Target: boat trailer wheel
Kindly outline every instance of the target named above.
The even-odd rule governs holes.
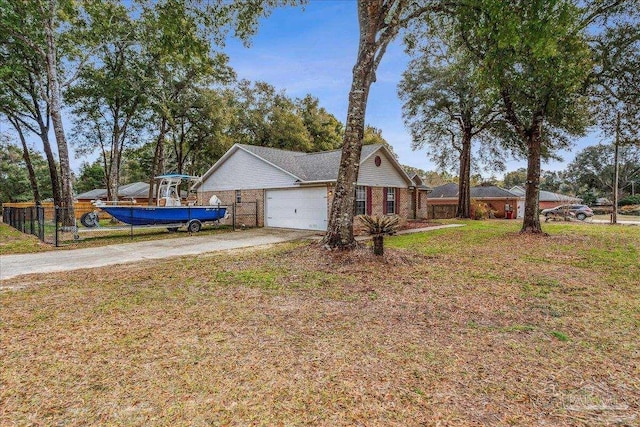
[[[202,227],[202,223],[198,220],[191,220],[187,225],[187,230],[191,233],[196,233],[200,231]]]
[[[81,216],[80,221],[84,226],[88,228],[92,228],[98,226],[99,224],[99,218],[97,213],[95,212],[89,212],[85,213]]]

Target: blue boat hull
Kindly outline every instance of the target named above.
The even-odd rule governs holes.
[[[126,224],[139,225],[186,224],[193,220],[197,220],[201,222],[207,222],[216,221],[224,218],[226,213],[226,207],[204,206],[159,207],[153,206],[100,206],[100,209],[105,211],[118,220]]]

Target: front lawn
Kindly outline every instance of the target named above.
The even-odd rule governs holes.
[[[550,236],[520,236],[517,221],[467,221],[463,227],[386,238],[386,259],[377,261],[365,250],[348,253],[330,253],[308,242],[165,261],[11,279],[3,282],[2,299],[0,331],[0,425],[356,425],[379,426],[437,425],[639,425],[640,405],[640,227],[552,223],[543,225]]]

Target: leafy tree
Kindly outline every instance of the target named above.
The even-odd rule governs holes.
[[[300,99],[292,99],[283,91],[278,91],[270,84],[263,82],[250,82],[242,79],[234,90],[232,107],[234,116],[228,134],[233,141],[245,144],[264,146],[296,151],[309,152],[331,150],[340,147],[343,128],[342,123],[320,106],[318,99],[310,95]]]
[[[238,83],[236,100],[238,101],[236,113],[238,118],[234,132],[239,137],[238,142],[251,145],[257,145],[296,151],[309,152],[313,149],[310,136],[303,119],[297,112],[294,102],[283,91],[278,93],[273,86],[264,82],[257,82],[253,84],[246,79]]]
[[[29,182],[32,190],[33,200],[36,205],[39,205],[41,201],[40,193],[38,184],[30,153],[25,136],[22,123],[12,110],[4,110],[8,121],[12,124],[20,140],[22,148],[23,159],[28,175]],[[4,109],[0,106],[0,110]]]
[[[44,59],[23,43],[16,43],[11,35],[11,31],[0,25],[0,114],[4,115],[18,133],[23,136],[27,132],[37,135],[41,140],[48,163],[49,177],[53,193],[54,202],[57,206],[62,204],[58,166],[49,139],[50,123],[49,106],[47,102],[49,89],[46,80],[45,66]],[[38,197],[34,194],[36,202]]]
[[[154,156],[156,145],[156,141],[150,141],[138,147],[125,149],[123,156],[123,164],[121,170],[121,182],[123,183],[142,182],[149,181],[149,173],[153,170]]]
[[[427,186],[432,187],[443,185],[447,183],[453,182],[457,182],[458,178],[445,171],[440,172],[432,171],[427,171],[424,177],[424,181]]]
[[[63,102],[62,97],[62,87],[66,84],[60,56],[63,44],[61,37],[65,30],[76,23],[80,12],[78,4],[68,0],[41,0],[26,2],[18,0],[4,0],[0,5],[3,12],[0,16],[0,32],[19,48],[23,52],[30,52],[37,57],[36,61],[43,66],[45,80],[38,85],[48,88],[39,92],[40,99],[47,104],[49,111],[57,144],[59,161],[62,202],[68,209],[66,220],[73,221],[73,198],[72,175],[70,164],[69,153],[62,117]],[[19,57],[24,59],[28,56],[21,53]]]
[[[640,66],[640,27],[637,22],[640,17],[640,1],[629,0],[618,5],[618,15],[615,20],[603,19],[599,23],[602,30],[594,37],[595,41],[592,43],[597,65],[594,69],[594,82],[592,93],[594,101],[594,112],[605,135],[614,140],[614,180],[613,203],[617,206],[619,181],[618,156],[620,146],[631,144],[640,145],[637,129],[640,125],[640,102],[638,95],[640,91],[640,78],[637,71]],[[617,210],[614,209],[611,219],[614,225],[617,221]]]
[[[75,188],[78,194],[93,190],[99,188],[106,188],[106,176],[102,161],[97,160],[92,163],[84,162],[81,166],[79,175],[76,180]]]
[[[435,1],[412,2],[404,0],[358,0],[358,14],[360,38],[357,57],[353,71],[352,83],[349,95],[349,102],[340,164],[327,231],[323,241],[328,248],[350,249],[356,246],[353,234],[353,214],[355,203],[355,184],[357,179],[365,125],[366,108],[370,86],[376,79],[375,73],[378,65],[382,59],[389,43],[395,38],[401,29],[405,28],[414,20],[433,11],[441,10],[444,6]]]
[[[365,125],[364,133],[362,141],[362,145],[383,144],[396,159],[398,159],[398,156],[393,149],[390,143],[383,137],[382,133],[382,129],[377,128],[371,125]]]
[[[295,106],[297,113],[302,120],[303,124],[307,131],[313,151],[327,151],[336,149],[341,147],[344,130],[344,126],[336,117],[329,113],[322,107],[319,107],[319,99],[309,94],[303,98],[295,101]]]
[[[234,77],[227,64],[228,57],[212,50],[223,42],[223,35],[232,25],[247,26],[239,29],[241,37],[247,37],[255,29],[254,14],[264,13],[265,2],[257,2],[253,11],[245,4],[232,4],[221,2],[216,4],[204,3],[198,5],[202,8],[192,7],[190,2],[179,0],[168,0],[144,6],[139,24],[141,28],[140,41],[147,66],[146,84],[149,107],[152,114],[151,122],[155,123],[154,148],[151,166],[147,179],[153,184],[154,177],[165,172],[170,168],[181,167],[185,160],[185,154],[192,151],[188,141],[180,137],[185,123],[189,129],[195,101],[200,97],[200,93],[214,83],[226,83]],[[154,196],[150,184],[149,201]]]
[[[582,194],[591,191],[598,197],[611,197],[614,187],[614,149],[611,145],[600,144],[587,147],[576,155],[574,161],[569,164],[565,172],[572,185],[574,192]],[[629,145],[620,147],[619,161],[620,167],[620,181],[628,185],[630,191],[630,182],[640,182],[640,147]]]
[[[640,126],[640,72],[640,27],[637,22],[640,17],[640,1],[628,1],[626,2],[613,2],[619,10],[617,20],[603,20],[598,23],[601,29],[592,39],[592,44],[596,65],[592,77],[591,94],[593,98],[593,109],[599,124],[605,135],[613,139],[617,135],[621,144],[640,144],[640,139],[637,131]],[[617,117],[620,123],[618,127]]]
[[[543,170],[541,173],[541,190],[543,190],[560,193],[571,193],[572,191],[569,184],[568,184],[564,173],[560,171],[549,171]]]
[[[97,7],[87,9],[91,25],[76,36],[91,37],[103,41],[94,52],[94,60],[79,71],[77,83],[66,92],[66,100],[73,105],[74,121],[74,137],[79,154],[89,154],[99,152],[106,178],[107,199],[117,200],[123,149],[130,145],[134,145],[138,142],[137,137],[142,127],[146,88],[144,59],[140,54],[140,50],[134,42],[136,38],[136,27],[125,7],[116,3],[106,2]]]
[[[514,186],[524,186],[526,181],[526,177],[527,171],[525,168],[520,168],[515,171],[512,171],[505,174],[503,182],[503,186],[508,189]]]
[[[473,139],[481,139],[480,151],[489,153],[493,163],[502,164],[500,160],[502,156],[491,138],[485,136],[500,116],[497,106],[498,99],[493,89],[481,88],[475,76],[475,67],[468,54],[450,46],[438,55],[429,45],[420,50],[420,54],[411,61],[399,86],[399,93],[403,102],[403,114],[405,122],[412,135],[414,150],[429,145],[432,159],[444,169],[451,160],[452,153],[457,153],[459,181],[457,216],[463,218],[471,218],[470,176],[471,172]],[[442,40],[434,39],[432,43],[442,45]]]
[[[229,133],[229,129],[233,122],[233,110],[228,106],[233,105],[232,96],[228,90],[220,91],[198,88],[194,88],[190,97],[186,97],[182,102],[176,102],[173,114],[173,123],[167,135],[168,147],[166,158],[167,170],[197,175],[205,172],[210,166],[212,161],[219,159],[233,144],[233,136]]]
[[[171,129],[175,130],[176,122],[174,114],[177,100],[193,87],[204,88],[209,84],[227,82],[233,77],[226,55],[212,52],[213,48],[224,44],[225,37],[231,32],[246,44],[257,29],[259,18],[267,16],[274,7],[300,4],[301,0],[259,0],[247,2],[191,2],[184,0],[165,0],[157,3],[145,4],[142,10],[141,17],[143,28],[143,44],[148,59],[149,69],[154,71],[148,82],[150,96],[149,101],[152,107],[157,130],[150,179],[165,170],[165,141],[167,134]],[[180,154],[174,157],[177,165]],[[150,186],[149,200],[153,197]]]
[[[0,202],[15,202],[38,201],[35,197],[33,188],[24,158],[24,153],[22,148],[12,143],[9,139],[7,135],[0,135]],[[39,194],[42,199],[51,197],[52,193],[51,186],[48,177],[48,168],[47,163],[38,152],[28,149],[29,157],[31,160]]]
[[[567,135],[581,135],[587,127],[589,118],[584,90],[592,67],[591,56],[584,29],[581,25],[581,11],[572,1],[562,0],[539,2],[504,0],[474,0],[460,9],[457,18],[457,27],[468,49],[476,56],[484,83],[500,92],[506,120],[517,137],[516,149],[527,155],[527,171],[525,209],[522,232],[541,233],[541,227],[538,212],[538,204],[542,155],[568,144]]]
[[[0,147],[0,202],[17,202],[28,201],[32,199],[33,195],[26,170],[22,158],[22,150],[18,147],[4,142]]]

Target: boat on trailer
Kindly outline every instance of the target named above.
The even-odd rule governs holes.
[[[174,231],[181,226],[186,225],[188,232],[199,232],[204,222],[217,222],[228,217],[226,206],[222,206],[216,196],[212,197],[207,206],[196,205],[194,201],[183,204],[180,195],[180,184],[184,181],[191,181],[199,178],[193,176],[178,174],[169,174],[156,177],[160,182],[157,193],[156,206],[119,205],[115,203],[100,201],[94,203],[96,207],[104,211],[121,222],[132,225],[166,225],[169,230]],[[82,223],[86,226],[98,226],[97,213],[91,218],[83,218]]]

